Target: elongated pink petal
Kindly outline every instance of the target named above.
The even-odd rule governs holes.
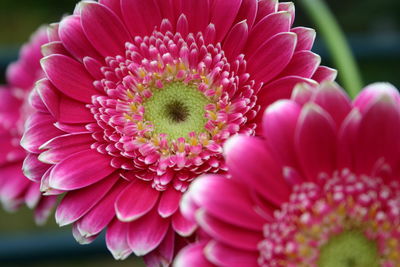
[[[356,138],[358,138],[358,133],[359,127],[362,117],[358,109],[353,109],[344,120],[338,133],[338,144],[337,163],[338,169],[342,169],[347,168],[353,170],[355,166],[355,156]]]
[[[256,23],[257,23],[263,19],[265,17],[270,14],[274,12],[277,12],[278,8],[278,0],[259,0],[258,3],[258,8],[257,12]]]
[[[179,204],[182,194],[180,191],[174,190],[167,190],[163,192],[162,192],[158,206],[158,211],[161,216],[165,218],[170,216],[176,212],[179,206]]]
[[[397,89],[392,85],[388,83],[374,83],[364,88],[356,98],[354,101],[353,105],[358,108],[363,114],[365,110],[368,110],[371,105],[375,104],[376,100],[381,97],[385,94],[393,99],[396,103],[400,104],[400,95]]]
[[[295,18],[295,8],[294,3],[290,2],[280,2],[278,5],[278,11],[282,11],[289,12],[291,15],[291,27],[293,23]]]
[[[204,248],[207,243],[205,242],[198,242],[200,243],[195,243],[188,246],[181,250],[177,256],[174,262],[174,267],[185,267],[189,266],[210,267],[215,267],[215,265],[208,261],[205,257],[203,252]]]
[[[252,137],[242,136],[234,136],[225,143],[224,149],[226,156],[226,162],[229,170],[232,175],[233,179],[237,179],[247,184],[257,191],[266,199],[274,204],[279,205],[287,200],[290,194],[290,190],[284,181],[281,172],[277,163],[270,153],[266,148],[266,144],[262,141]],[[242,158],[245,153],[246,158]],[[258,164],[261,161],[263,165]],[[268,172],[264,171],[268,168]]]
[[[287,32],[290,30],[290,24],[291,18],[289,12],[277,12],[279,13],[274,13],[267,16],[257,23],[255,27],[251,30],[248,41],[246,45],[246,52],[250,55],[260,47],[265,42],[271,38],[278,33]]]
[[[205,232],[206,232],[216,240],[233,247],[240,249],[251,251],[257,251],[257,245],[263,238],[262,232],[256,231],[252,231],[248,229],[244,228],[237,227],[229,224],[224,223],[212,216],[207,213],[203,212],[200,209],[197,213],[197,219],[199,224]]]
[[[75,134],[69,134],[61,135],[57,136],[45,143],[39,148],[42,149],[61,149],[68,146],[73,146],[73,145],[89,143],[89,142],[93,141],[93,138],[92,138],[90,133],[77,133]]]
[[[121,10],[120,1],[110,0],[99,0],[98,2],[103,5],[107,7],[113,11],[118,17],[122,18],[122,14]]]
[[[237,23],[246,20],[249,29],[251,29],[252,28],[256,18],[258,6],[257,0],[242,0],[242,3],[235,21]]]
[[[308,179],[315,180],[322,173],[329,175],[331,175],[335,169],[336,149],[336,128],[333,120],[327,112],[323,110],[318,106],[310,103],[304,106],[300,115],[296,129],[295,144],[297,155],[303,170]]]
[[[311,28],[303,27],[295,27],[297,28],[292,28],[291,31],[292,32],[296,33],[297,37],[297,40],[296,51],[308,50],[312,50],[311,49],[315,40],[316,34],[315,30]]]
[[[72,190],[81,188],[95,183],[112,173],[115,169],[110,164],[110,157],[106,155],[101,154],[96,151],[90,149],[73,154],[56,165],[55,166],[50,175],[49,184],[51,188],[62,190]]]
[[[94,89],[92,82],[94,81],[92,79],[83,67],[83,66],[76,61],[66,56],[62,55],[55,54],[50,56],[46,57],[41,60],[42,67],[50,81],[62,92],[68,96],[76,100],[87,103],[91,103],[91,96],[99,93]]]
[[[43,175],[47,170],[49,167],[49,165],[39,161],[36,154],[28,154],[25,159],[23,163],[22,168],[24,175],[29,179],[33,181],[38,183]]]
[[[129,227],[129,223],[125,223],[121,222],[117,219],[114,219],[108,226],[106,234],[106,241],[107,247],[111,252],[115,259],[119,260],[123,260],[127,258],[132,252],[129,246],[127,239],[127,235]]]
[[[175,235],[174,231],[170,228],[167,233],[163,240],[157,248],[148,254],[143,257],[144,263],[145,261],[146,266],[151,267],[167,266],[171,263],[174,255],[175,241]]]
[[[160,11],[154,0],[145,1],[135,0],[121,0],[121,7],[125,24],[129,31],[132,36],[141,36],[150,35],[155,28],[160,26],[162,18]]]
[[[248,26],[245,20],[234,25],[231,30],[228,34],[224,42],[223,47],[225,53],[227,57],[233,59],[238,56],[245,45],[247,40],[248,32]]]
[[[115,173],[95,184],[88,187],[70,192],[66,195],[60,203],[56,211],[55,217],[57,223],[61,226],[63,226],[74,222],[81,218],[84,215],[106,195],[119,178],[118,173]]]
[[[255,52],[252,55],[248,60],[248,69],[251,74],[253,74],[252,78],[263,82],[267,82],[279,74],[286,66],[290,61],[293,55],[294,49],[296,45],[296,35],[293,33],[282,33],[276,35],[266,42]]]
[[[41,48],[41,49],[43,56],[48,56],[52,54],[60,54],[68,56],[71,56],[71,54],[67,51],[65,47],[61,41],[53,41],[55,42],[51,42],[44,44]]]
[[[59,122],[64,123],[86,123],[94,121],[94,119],[93,115],[88,108],[85,107],[82,103],[67,97],[61,97],[59,101],[59,110],[60,112],[58,118],[57,118]]]
[[[337,71],[331,68],[323,66],[319,66],[313,76],[312,79],[319,83],[323,82],[324,81],[333,81],[335,80],[337,75]]]
[[[95,2],[80,2],[81,23],[85,34],[87,38],[100,54],[105,57],[108,56],[125,55],[125,42],[131,41],[131,38],[127,30],[122,22],[116,14],[104,6]],[[132,12],[131,16],[136,17]],[[123,10],[124,6],[122,6]]]
[[[262,231],[262,228],[265,222],[253,209],[253,203],[250,194],[246,191],[241,189],[243,185],[234,181],[228,180],[224,177],[208,175],[195,181],[190,188],[190,193],[192,197],[201,208],[206,210],[207,212],[220,220],[230,224],[258,231]],[[229,198],[225,196],[236,196],[233,198]],[[248,218],[245,220],[242,218]]]
[[[38,204],[40,199],[41,199],[40,184],[41,183],[31,183],[27,190],[26,194],[25,195],[25,202],[27,206],[31,209],[32,209]],[[22,179],[24,179],[23,176]]]
[[[55,196],[46,196],[41,198],[38,204],[35,208],[34,214],[35,222],[38,225],[44,225],[49,217],[52,213],[53,209],[57,202],[57,197]]]
[[[320,56],[307,50],[303,51],[295,52],[289,64],[285,68],[279,75],[280,77],[289,76],[299,76],[305,78],[311,78],[317,69],[321,61]]]
[[[86,237],[82,236],[82,234],[80,233],[76,224],[74,224],[72,228],[72,232],[73,236],[78,243],[82,245],[89,244],[93,242],[96,238],[98,236],[94,236]]]
[[[135,220],[141,217],[147,213],[153,208],[157,201],[159,197],[159,192],[151,187],[148,183],[140,181],[134,181],[129,184],[122,192],[117,199],[115,203],[115,207],[117,216],[121,221],[127,222]]]
[[[73,56],[82,61],[85,56],[89,56],[100,60],[100,56],[87,39],[83,31],[81,24],[81,20],[79,16],[73,15],[74,16],[69,16],[65,18],[60,22],[59,29],[59,35],[61,40],[63,44],[66,48]]]
[[[48,79],[42,79],[37,82],[36,85],[35,89],[42,100],[48,111],[49,112],[50,112],[53,117],[57,118],[59,115],[59,95],[57,90]]]
[[[206,255],[207,259],[218,266],[225,267],[232,267],[253,266],[258,266],[257,260],[259,256],[259,253],[255,251],[248,251],[234,248],[215,241],[210,241],[206,246],[204,250],[204,254]]]
[[[161,218],[156,209],[154,209],[135,221],[131,222],[128,234],[128,242],[130,247],[134,253],[138,256],[142,256],[148,253],[156,248],[160,244],[167,232],[170,223],[169,219]]]
[[[320,106],[329,113],[335,122],[338,128],[339,128],[345,118],[351,110],[351,105],[350,98],[346,94],[337,84],[329,82],[321,84],[321,85],[316,93],[314,97],[314,102]]]
[[[185,14],[189,23],[189,32],[195,33],[201,31],[203,31],[209,23],[210,21],[210,5],[209,0],[200,1],[196,0],[185,0],[181,2],[182,4],[182,13]]]
[[[298,161],[296,157],[294,145],[295,128],[301,109],[295,102],[287,100],[280,100],[269,106],[264,113],[263,122],[263,135],[268,138],[265,139],[274,155],[277,155],[282,166],[298,167]]]
[[[172,220],[172,226],[173,228],[179,235],[184,236],[188,236],[192,235],[195,230],[197,225],[196,224],[194,221],[191,221],[182,216],[181,212],[179,210],[173,215]]]
[[[216,32],[216,41],[222,41],[225,37],[233,23],[238,12],[241,4],[242,0],[232,0],[228,2],[224,0],[214,0],[211,9],[211,23],[215,24]]]

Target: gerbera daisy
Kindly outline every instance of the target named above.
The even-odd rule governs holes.
[[[29,104],[29,95],[37,79],[43,76],[43,72],[40,67],[41,51],[41,46],[48,41],[45,28],[43,26],[33,34],[29,42],[22,47],[18,60],[10,65],[7,70],[7,85],[0,87],[0,138],[1,142],[0,167],[0,198],[4,208],[8,210],[14,211],[24,203],[29,207],[35,210],[35,220],[39,225],[45,222],[55,201],[55,197],[42,197],[39,188],[40,184],[27,180],[24,176],[22,169],[23,161],[27,154],[20,145],[20,140],[24,130],[24,125],[26,120],[33,110]],[[36,161],[35,165],[30,167],[32,173],[25,173],[32,180],[39,178],[43,174],[42,170],[49,168],[44,164]]]
[[[36,113],[21,143],[32,154],[39,154],[39,160],[52,165],[42,178],[42,190],[47,194],[67,193],[56,212],[56,219],[60,225],[74,223],[74,236],[82,242],[90,242],[108,225],[106,243],[116,259],[124,259],[132,252],[140,256],[153,252],[145,260],[170,263],[174,250],[175,240],[180,236],[187,236],[193,233],[194,225],[183,218],[178,210],[179,200],[191,181],[204,172],[217,173],[227,171],[221,154],[223,142],[230,136],[238,133],[253,135],[259,120],[258,111],[276,99],[288,97],[295,83],[302,82],[315,85],[322,80],[333,80],[336,72],[326,67],[319,67],[320,57],[309,51],[315,36],[314,30],[302,27],[292,28],[294,9],[293,3],[279,3],[274,0],[257,1],[253,0],[201,0],[179,1],[151,0],[106,0],[98,2],[86,1],[80,2],[72,15],[49,27],[50,43],[45,46],[46,57],[41,61],[46,77],[38,83],[37,91],[47,110]],[[57,130],[51,129],[54,119]],[[51,140],[47,135],[58,135]]]
[[[240,136],[232,137],[225,145],[229,176],[210,175],[196,180],[192,185],[182,201],[182,212],[190,219],[198,222],[203,238],[181,251],[174,266],[316,266],[320,267],[341,266],[400,266],[400,139],[400,96],[396,88],[388,84],[379,83],[368,86],[352,103],[336,84],[328,82],[317,89],[301,84],[294,90],[291,100],[280,100],[270,106],[263,117],[263,138]]]

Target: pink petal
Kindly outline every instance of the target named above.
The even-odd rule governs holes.
[[[301,27],[295,27],[297,28],[292,28],[291,31],[292,32],[296,33],[297,37],[297,41],[296,50],[294,51],[311,50],[312,47],[315,40],[316,34],[315,30],[311,28]]]
[[[55,196],[46,196],[41,198],[40,202],[38,204],[35,208],[34,214],[35,222],[38,225],[44,225],[52,212],[54,206],[56,205],[57,201],[57,197]]]
[[[291,25],[293,24],[295,17],[295,8],[293,3],[291,2],[280,2],[278,5],[278,11],[282,11],[289,12],[291,16]]]
[[[125,43],[132,40],[129,33],[120,19],[114,12],[102,5],[94,2],[80,2],[81,22],[85,35],[92,45],[96,48],[99,53],[105,57],[108,56],[125,55]],[[136,18],[135,14],[132,13],[131,16]],[[121,9],[124,9],[123,4]]]
[[[122,14],[121,10],[120,1],[110,0],[99,0],[98,2],[103,5],[107,7],[113,11],[118,17],[122,18]]]
[[[364,112],[363,117],[360,123],[358,135],[355,141],[356,142],[355,151],[356,157],[355,161],[357,173],[360,173],[370,175],[378,160],[384,159],[385,163],[389,164],[393,168],[398,163],[398,159],[400,148],[400,109],[397,101],[387,94],[383,93],[380,97],[373,102],[369,106]]]
[[[72,228],[72,232],[73,236],[78,243],[82,245],[89,244],[93,242],[96,238],[98,236],[94,236],[86,237],[82,236],[82,234],[80,233],[76,224],[74,224]]]
[[[318,89],[315,94],[314,102],[320,106],[331,115],[337,126],[339,128],[345,118],[351,110],[352,107],[350,98],[347,95],[336,83],[328,82],[324,82]]]
[[[388,83],[374,83],[364,88],[354,101],[353,105],[359,109],[363,114],[365,110],[368,110],[371,105],[375,104],[376,100],[384,95],[386,95],[391,98],[400,105],[400,95],[397,89],[392,85]]]
[[[203,212],[202,213],[200,209],[197,213],[197,219],[199,224],[205,232],[211,236],[216,240],[230,246],[240,249],[251,251],[257,251],[257,246],[259,242],[263,239],[262,231],[254,231],[224,223],[212,216],[207,213]]]
[[[56,165],[55,166],[50,175],[49,182],[50,187],[60,190],[72,190],[81,188],[95,183],[112,173],[115,169],[110,164],[110,156],[101,154],[96,151],[89,149],[71,155]]]
[[[180,251],[176,258],[174,262],[174,267],[186,267],[190,266],[207,267],[215,267],[215,265],[209,262],[205,257],[203,252],[206,244],[206,242],[199,242],[201,243],[197,243],[191,244]]]
[[[73,191],[65,195],[65,196],[58,206],[56,212],[55,216],[57,224],[61,226],[67,225],[76,221],[84,215],[102,199],[110,190],[119,178],[118,173],[115,173],[99,182],[85,188]]]
[[[301,112],[296,129],[295,142],[296,150],[299,161],[308,180],[315,180],[320,174],[324,173],[328,175],[331,175],[335,169],[336,149],[336,127],[334,121],[327,112],[315,104],[309,103],[304,106]]]
[[[249,39],[246,46],[246,50],[249,55],[253,53],[268,40],[278,33],[287,32],[290,30],[290,25],[291,17],[288,12],[281,12],[277,13],[274,13],[267,16],[257,23],[254,28],[250,31]]]
[[[214,241],[210,241],[207,245],[204,250],[204,254],[206,255],[207,259],[218,266],[225,267],[233,267],[254,266],[258,266],[257,260],[259,256],[259,253],[255,251],[248,251],[231,247],[219,242]]]
[[[309,51],[301,51],[294,53],[293,57],[290,62],[286,67],[279,75],[281,77],[290,76],[295,75],[293,76],[298,76],[306,78],[311,78],[317,69],[321,61],[320,56],[316,54]]]
[[[225,37],[231,27],[233,23],[241,5],[242,0],[233,0],[229,1],[223,0],[214,0],[211,6],[211,23],[215,24],[216,32],[216,41],[222,41]]]
[[[256,24],[269,14],[277,12],[278,8],[278,0],[259,0],[258,3],[258,9],[257,11]]]
[[[71,146],[79,144],[85,144],[90,142],[94,140],[93,139],[90,133],[78,133],[74,134],[70,134],[60,135],[54,138],[43,144],[40,148],[41,149],[61,149],[65,147]]]
[[[128,243],[133,252],[138,256],[142,256],[148,253],[156,248],[161,242],[166,234],[169,227],[170,221],[159,216],[158,212],[154,209],[142,217],[130,223],[130,226],[128,234]]]
[[[311,101],[314,97],[314,93],[317,89],[318,88],[318,84],[317,83],[312,86],[309,84],[304,83],[300,83],[296,85],[295,86],[291,96],[291,100],[292,100],[301,106],[305,105],[306,103]]]
[[[42,80],[37,81],[35,89],[39,95],[47,109],[55,119],[59,116],[59,97],[57,89],[56,89],[48,79],[42,79]]]
[[[138,181],[132,181],[122,192],[117,199],[115,205],[116,213],[119,220],[126,222],[132,221],[137,219],[141,217],[147,213],[153,208],[157,201],[159,197],[159,191],[151,187],[151,184],[147,182],[136,180]]]
[[[35,182],[30,184],[25,195],[25,202],[27,206],[31,209],[32,209],[38,204],[41,197],[40,186],[40,184]]]
[[[151,267],[169,266],[171,263],[174,255],[175,239],[175,234],[174,232],[170,227],[165,237],[159,246],[154,250],[148,254],[143,257],[144,263],[145,261],[146,266]]]
[[[68,56],[70,56],[70,54],[65,48],[62,42],[60,41],[55,41],[43,45],[41,48],[41,49],[43,56],[48,56],[52,54],[60,54]]]
[[[42,67],[50,81],[62,92],[68,96],[76,100],[86,103],[91,103],[91,99],[92,95],[98,94],[92,83],[93,83],[93,80],[82,65],[76,61],[66,56],[62,55],[55,54],[44,58],[41,61]]]
[[[50,42],[57,41],[61,41],[58,34],[59,27],[59,23],[51,23],[47,28],[47,34],[49,41]]]
[[[86,37],[84,33],[81,25],[81,21],[80,17],[76,15],[72,15],[65,18],[60,22],[59,29],[59,36],[67,50],[76,58],[82,61],[85,56],[89,56],[98,59],[102,58],[93,47]]]
[[[247,64],[249,73],[251,73],[254,80],[261,82],[268,82],[281,72],[286,66],[290,61],[293,55],[294,50],[296,43],[296,35],[293,33],[282,33],[276,35],[260,46],[258,50],[252,54],[252,55],[248,60],[248,64]]]
[[[288,186],[284,181],[281,172],[281,168],[267,149],[267,145],[262,139],[238,135],[231,138],[225,143],[224,149],[226,156],[226,163],[233,178],[247,184],[262,195],[267,200],[279,206],[282,203],[287,201],[291,191]],[[259,162],[263,162],[262,166]],[[264,171],[268,168],[268,172]]]
[[[232,60],[240,54],[242,50],[246,43],[248,34],[248,26],[246,22],[247,21],[242,21],[233,26],[231,30],[228,34],[225,40],[223,45],[223,49],[227,58],[232,59]]]
[[[86,123],[94,121],[94,119],[93,115],[87,107],[82,103],[67,97],[61,97],[59,101],[59,110],[60,112],[58,117],[57,120],[62,123]]]
[[[258,5],[257,0],[242,0],[242,3],[235,21],[235,23],[242,22],[240,21],[246,20],[249,29],[251,29],[252,28],[256,18]]]
[[[356,138],[358,138],[358,133],[359,127],[362,117],[358,109],[353,109],[344,120],[338,133],[338,144],[337,163],[338,169],[343,169],[347,168],[354,171],[355,162],[356,147]]]
[[[39,161],[37,155],[38,154],[34,154],[28,153],[23,163],[22,169],[25,176],[29,179],[35,182],[40,182],[41,178],[45,172],[46,172],[49,167],[49,165]]]
[[[158,205],[158,211],[160,215],[164,218],[168,217],[175,213],[178,209],[180,200],[182,196],[182,193],[172,188],[171,188],[161,193],[160,202]]]
[[[174,230],[181,236],[188,236],[192,235],[196,228],[196,223],[192,221],[190,221],[184,217],[182,215],[180,211],[179,210],[173,215],[172,220],[172,225]]]
[[[115,216],[115,212],[114,205],[115,201],[120,193],[127,185],[127,181],[120,180],[120,182],[116,183],[112,189],[108,191],[102,199],[93,207],[76,222],[77,227],[82,236],[87,237],[94,236],[100,233],[111,221]]]
[[[196,33],[200,31],[204,31],[204,30],[210,21],[210,7],[209,0],[197,1],[199,0],[185,0],[181,1],[182,5],[182,12],[186,17],[189,23],[189,32]]]
[[[106,233],[106,240],[107,248],[109,249],[116,260],[123,260],[127,258],[132,252],[129,246],[127,239],[127,234],[129,230],[129,223],[123,223],[116,219],[114,219],[108,226]]]
[[[323,66],[319,66],[313,76],[312,79],[319,83],[323,82],[324,81],[333,81],[335,80],[337,75],[337,71],[334,69]]]
[[[234,180],[229,180],[222,176],[212,175],[208,175],[195,181],[190,188],[190,193],[192,197],[200,207],[218,219],[232,225],[234,225],[257,231],[262,231],[262,228],[265,222],[253,209],[253,202],[250,195],[247,190],[243,188],[243,185]],[[246,217],[246,221],[242,219]]]
[[[279,100],[268,107],[264,113],[263,122],[263,135],[271,150],[277,157],[282,166],[290,166],[296,169],[299,165],[295,154],[294,145],[294,138],[297,121],[300,114],[300,106],[295,103],[295,102],[287,100]]]
[[[121,0],[121,7],[125,24],[129,31],[132,36],[143,36],[150,35],[156,27],[160,26],[162,19],[161,14],[156,2],[153,0],[146,1],[136,0]]]
[[[75,134],[78,133],[84,133],[89,131],[86,128],[86,124],[72,124],[57,122],[55,122],[54,125],[56,128],[61,130],[65,133]]]

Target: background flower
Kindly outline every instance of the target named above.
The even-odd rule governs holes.
[[[46,220],[55,201],[55,197],[41,197],[38,183],[27,180],[22,172],[22,164],[25,157],[26,153],[19,144],[24,130],[24,125],[27,118],[33,111],[29,104],[29,95],[37,79],[43,76],[43,72],[40,67],[39,61],[42,56],[40,49],[41,45],[48,41],[45,28],[43,26],[33,34],[29,42],[22,47],[18,61],[11,64],[7,71],[7,85],[0,88],[0,135],[2,152],[0,156],[0,198],[4,208],[8,210],[16,210],[21,204],[25,203],[31,208],[35,208],[35,219],[37,223],[42,224]],[[36,171],[40,167],[40,163],[31,170]],[[32,177],[28,173],[27,177]]]
[[[146,259],[149,265],[155,262],[170,262],[174,254],[174,246],[179,247],[184,237],[193,233],[194,225],[183,218],[177,209],[181,195],[192,180],[202,173],[218,173],[226,170],[221,154],[222,145],[229,136],[238,133],[253,135],[260,118],[258,112],[274,100],[289,97],[295,83],[301,82],[316,85],[318,81],[335,79],[335,70],[319,66],[320,57],[310,51],[315,35],[314,30],[302,27],[292,28],[294,17],[294,4],[274,1],[183,1],[175,4],[164,1],[80,1],[72,15],[49,27],[49,43],[43,47],[44,57],[41,62],[47,77],[37,83],[37,96],[32,101],[38,110],[31,118],[21,143],[30,154],[25,165],[27,173],[37,160],[51,164],[41,178],[41,188],[48,196],[68,192],[56,210],[56,220],[61,225],[74,223],[73,235],[82,243],[89,243],[108,225],[106,241],[115,258],[123,259],[133,252],[140,256],[150,254]]]
[[[372,84],[364,89],[352,103],[335,83],[323,83],[318,89],[303,85],[297,86],[290,100],[282,100],[275,103],[266,110],[263,121],[264,138],[237,136],[228,141],[225,147],[230,178],[219,176],[206,176],[195,181],[184,198],[181,209],[189,219],[197,221],[204,236],[199,242],[184,249],[175,262],[176,266],[333,266],[350,263],[362,266],[395,266],[399,261],[399,212],[400,208],[399,161],[400,142],[397,137],[400,132],[400,95],[392,85],[383,83]]]

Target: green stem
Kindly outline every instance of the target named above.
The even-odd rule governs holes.
[[[313,20],[322,36],[331,55],[333,62],[339,73],[339,77],[345,88],[351,97],[355,97],[362,87],[362,80],[356,63],[345,37],[333,15],[323,0],[300,0],[299,2],[302,4]]]

